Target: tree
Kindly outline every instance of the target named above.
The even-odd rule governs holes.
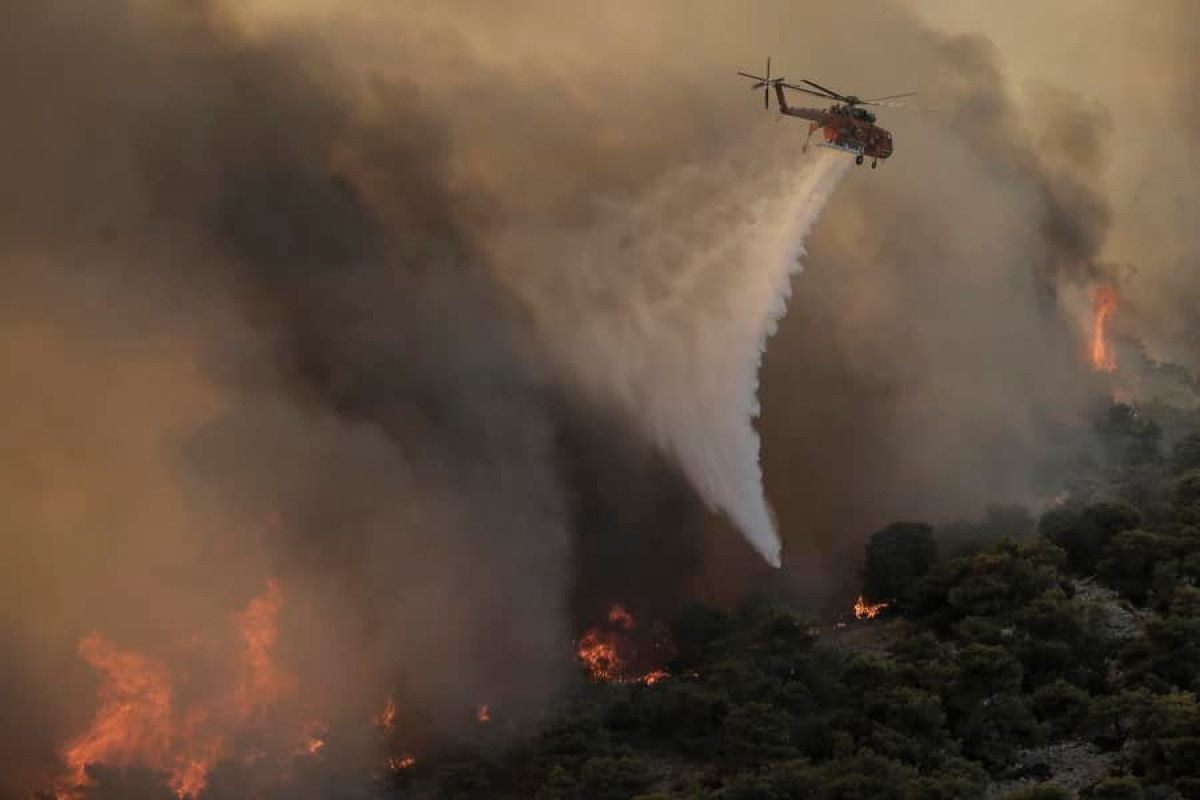
[[[1087,722],[1090,704],[1090,696],[1076,686],[1061,680],[1037,688],[1033,696],[1033,709],[1039,720],[1049,724],[1053,734],[1058,737],[1064,737],[1072,735]]]
[[[1020,662],[1002,647],[974,644],[961,648],[958,660],[960,672],[952,694],[958,707],[970,706],[991,696],[1002,693],[1019,691],[1022,682],[1023,672]]]
[[[861,750],[855,754],[830,761],[814,770],[800,768],[784,772],[775,779],[777,797],[784,798],[818,797],[822,800],[856,800],[861,797],[876,800],[906,800],[909,782],[918,775],[915,769],[867,750]],[[809,793],[814,784],[819,787],[814,795]]]
[[[1169,461],[1171,475],[1178,476],[1193,470],[1200,470],[1200,432],[1196,432],[1182,439],[1174,445]]]
[[[639,758],[629,756],[592,758],[583,764],[580,772],[578,796],[581,800],[625,800],[648,786],[654,779],[654,774],[646,762]]]
[[[874,534],[867,543],[864,592],[870,600],[891,602],[901,609],[914,600],[917,582],[927,573],[938,556],[931,526],[921,523],[897,522]]]
[[[1123,501],[1097,503],[1087,507],[1074,520],[1060,513],[1050,517],[1051,511],[1043,516],[1040,528],[1043,534],[1067,552],[1067,569],[1078,574],[1091,574],[1101,553],[1116,534],[1138,527],[1142,521],[1141,515],[1134,507]]]
[[[942,768],[917,778],[909,784],[908,798],[924,800],[959,800],[963,798],[983,796],[988,779],[986,771],[975,763],[961,759],[952,759],[947,763],[943,762]]]
[[[1096,565],[1097,574],[1107,584],[1138,605],[1147,605],[1155,580],[1156,569],[1164,562],[1173,560],[1173,541],[1167,537],[1140,529],[1119,532],[1104,549]]]
[[[727,759],[734,763],[746,766],[754,766],[767,761],[793,757],[798,754],[791,744],[790,719],[786,711],[766,703],[755,702],[733,708],[725,718],[723,728],[723,749]]]
[[[672,672],[682,672],[695,667],[712,655],[712,648],[729,632],[730,622],[728,615],[718,609],[703,605],[695,604],[686,607],[677,614],[671,625],[671,639],[676,653],[670,666]]]
[[[1073,800],[1074,796],[1070,791],[1063,787],[1051,784],[1019,790],[1002,796],[1002,800]]]
[[[991,505],[986,509],[984,518],[977,522],[961,522],[940,526],[936,531],[938,553],[943,557],[953,557],[973,554],[993,547],[1004,539],[1025,540],[1036,532],[1037,521],[1025,507],[1018,505]]]
[[[1153,702],[1152,696],[1144,690],[1127,691],[1096,698],[1092,701],[1088,716],[1087,725],[1091,735],[1097,742],[1107,747],[1115,748],[1125,743],[1132,734],[1143,726],[1143,721],[1150,712]]]
[[[950,589],[945,602],[964,616],[995,616],[1008,618],[1043,594],[1060,586],[1062,582],[1056,570],[1036,557],[1042,553],[1041,549],[1022,548],[1011,542],[1005,542],[991,552],[977,555],[969,559],[957,585]]]
[[[1095,425],[1094,429],[1104,446],[1110,465],[1120,468],[1152,462],[1160,458],[1160,447],[1163,431],[1154,420],[1125,404],[1114,404],[1109,409],[1105,418]]]
[[[1178,478],[1173,487],[1171,498],[1171,512],[1174,519],[1185,525],[1200,526],[1200,470],[1191,470]]]

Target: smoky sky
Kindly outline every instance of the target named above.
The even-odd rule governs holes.
[[[730,597],[765,567],[605,387],[645,350],[686,388],[709,352],[686,338],[667,348],[606,327],[648,286],[680,323],[669,330],[704,332],[746,264],[730,261],[705,288],[705,304],[674,303],[678,264],[727,242],[774,208],[804,126],[770,115],[734,75],[772,55],[777,72],[865,96],[917,90],[938,113],[886,112],[897,154],[877,170],[848,170],[809,236],[786,316],[768,343],[761,376],[763,470],[791,581],[806,588],[839,587],[867,533],[894,519],[974,516],[989,502],[1031,502],[1053,491],[1055,458],[1072,444],[1099,383],[1081,358],[1090,283],[1132,281],[1128,332],[1187,353],[1195,237],[1138,247],[1194,201],[1194,170],[1164,170],[1150,140],[1130,148],[1126,118],[1092,87],[1049,75],[1031,90],[1013,77],[1014,53],[984,33],[936,30],[900,3],[876,3],[858,15],[821,4],[453,3],[111,3],[102,8],[50,0],[34,5],[0,1],[0,177],[0,297],[3,463],[3,686],[6,707],[24,710],[3,728],[6,791],[24,791],[54,768],[57,747],[88,722],[95,682],[74,647],[92,629],[128,646],[161,653],[178,634],[211,628],[276,575],[287,590],[285,655],[332,718],[358,719],[401,683],[436,730],[453,730],[459,709],[485,701],[532,719],[570,673],[570,639],[614,601],[662,616],[689,596]],[[1182,5],[1128,46],[1197,72]],[[1158,173],[1149,231],[1109,176],[1140,156]],[[1160,95],[1194,120],[1195,97],[1173,82]]]

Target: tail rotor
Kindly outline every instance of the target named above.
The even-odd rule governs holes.
[[[768,56],[766,63],[766,72],[765,76],[758,76],[738,71],[737,74],[750,79],[756,82],[750,87],[752,91],[760,89],[763,89],[764,104],[764,109],[769,109],[769,100],[770,88],[784,83],[786,79],[782,77],[772,78],[770,70],[771,68],[771,60]]]

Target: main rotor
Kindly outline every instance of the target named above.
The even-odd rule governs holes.
[[[850,107],[866,105],[899,108],[918,108],[907,104],[892,102],[900,98],[915,96],[918,92],[908,92],[866,99],[853,95],[844,95],[808,79],[801,79],[802,86],[787,83],[785,78],[781,77],[772,78],[770,73],[771,65],[771,58],[767,57],[765,76],[759,76],[739,71],[737,74],[755,81],[750,90],[764,89],[764,109],[769,107],[769,88],[780,86],[835,102]]]

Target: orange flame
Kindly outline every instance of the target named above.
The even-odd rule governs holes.
[[[1105,329],[1108,318],[1114,314],[1118,305],[1118,297],[1114,289],[1110,287],[1097,287],[1093,292],[1093,327],[1090,358],[1092,368],[1097,371],[1111,372],[1116,369],[1115,356],[1106,342]]]
[[[68,774],[56,783],[56,800],[73,800],[89,786],[87,765],[102,764],[117,767],[137,766],[167,773],[169,786],[178,798],[195,798],[205,790],[210,772],[241,728],[285,696],[296,691],[297,683],[276,665],[272,652],[278,639],[277,620],[284,598],[277,582],[269,580],[263,593],[253,599],[233,620],[240,644],[233,687],[225,694],[208,695],[181,707],[176,682],[165,664],[137,652],[120,650],[96,632],[81,640],[79,656],[103,675],[98,708],[88,730],[69,742],[62,751]],[[316,753],[324,743],[312,733],[320,723],[315,723],[304,734],[307,752]]]
[[[408,754],[402,754],[404,755],[388,757],[388,766],[395,772],[405,770],[415,765],[416,759],[412,756]]]
[[[105,763],[115,766],[130,766],[144,759],[156,764],[167,764],[171,743],[171,710],[172,694],[169,674],[163,666],[138,653],[121,651],[96,632],[81,640],[78,651],[81,658],[105,676],[100,692],[100,706],[89,730],[66,746],[63,756],[71,774],[58,794],[60,800],[71,797],[89,784],[85,768],[90,764]]]
[[[384,709],[375,721],[375,725],[383,729],[385,733],[390,735],[394,732],[397,710],[393,699],[389,695]]]
[[[593,681],[610,681],[619,678],[623,665],[611,636],[593,628],[586,633],[579,642],[578,657],[583,663]]]
[[[604,624],[595,626],[586,631],[577,644],[577,657],[587,671],[590,680],[594,682],[639,683],[651,686],[670,674],[663,670],[655,670],[642,675],[630,674],[627,659],[633,657],[631,651],[632,643],[624,633],[636,628],[636,619],[623,605],[613,604],[606,617],[607,629]],[[662,642],[657,642],[654,649],[662,649]]]
[[[876,604],[870,604],[866,603],[864,597],[860,594],[856,600],[854,606],[854,612],[856,619],[873,619],[883,610],[889,606],[889,603],[883,602]]]
[[[305,725],[303,734],[304,740],[301,752],[313,756],[318,755],[325,745],[324,738],[327,732],[326,726],[320,720],[314,720]]]
[[[656,670],[643,675],[640,679],[641,682],[648,686],[652,686],[664,678],[669,677],[669,673],[664,670]]]

